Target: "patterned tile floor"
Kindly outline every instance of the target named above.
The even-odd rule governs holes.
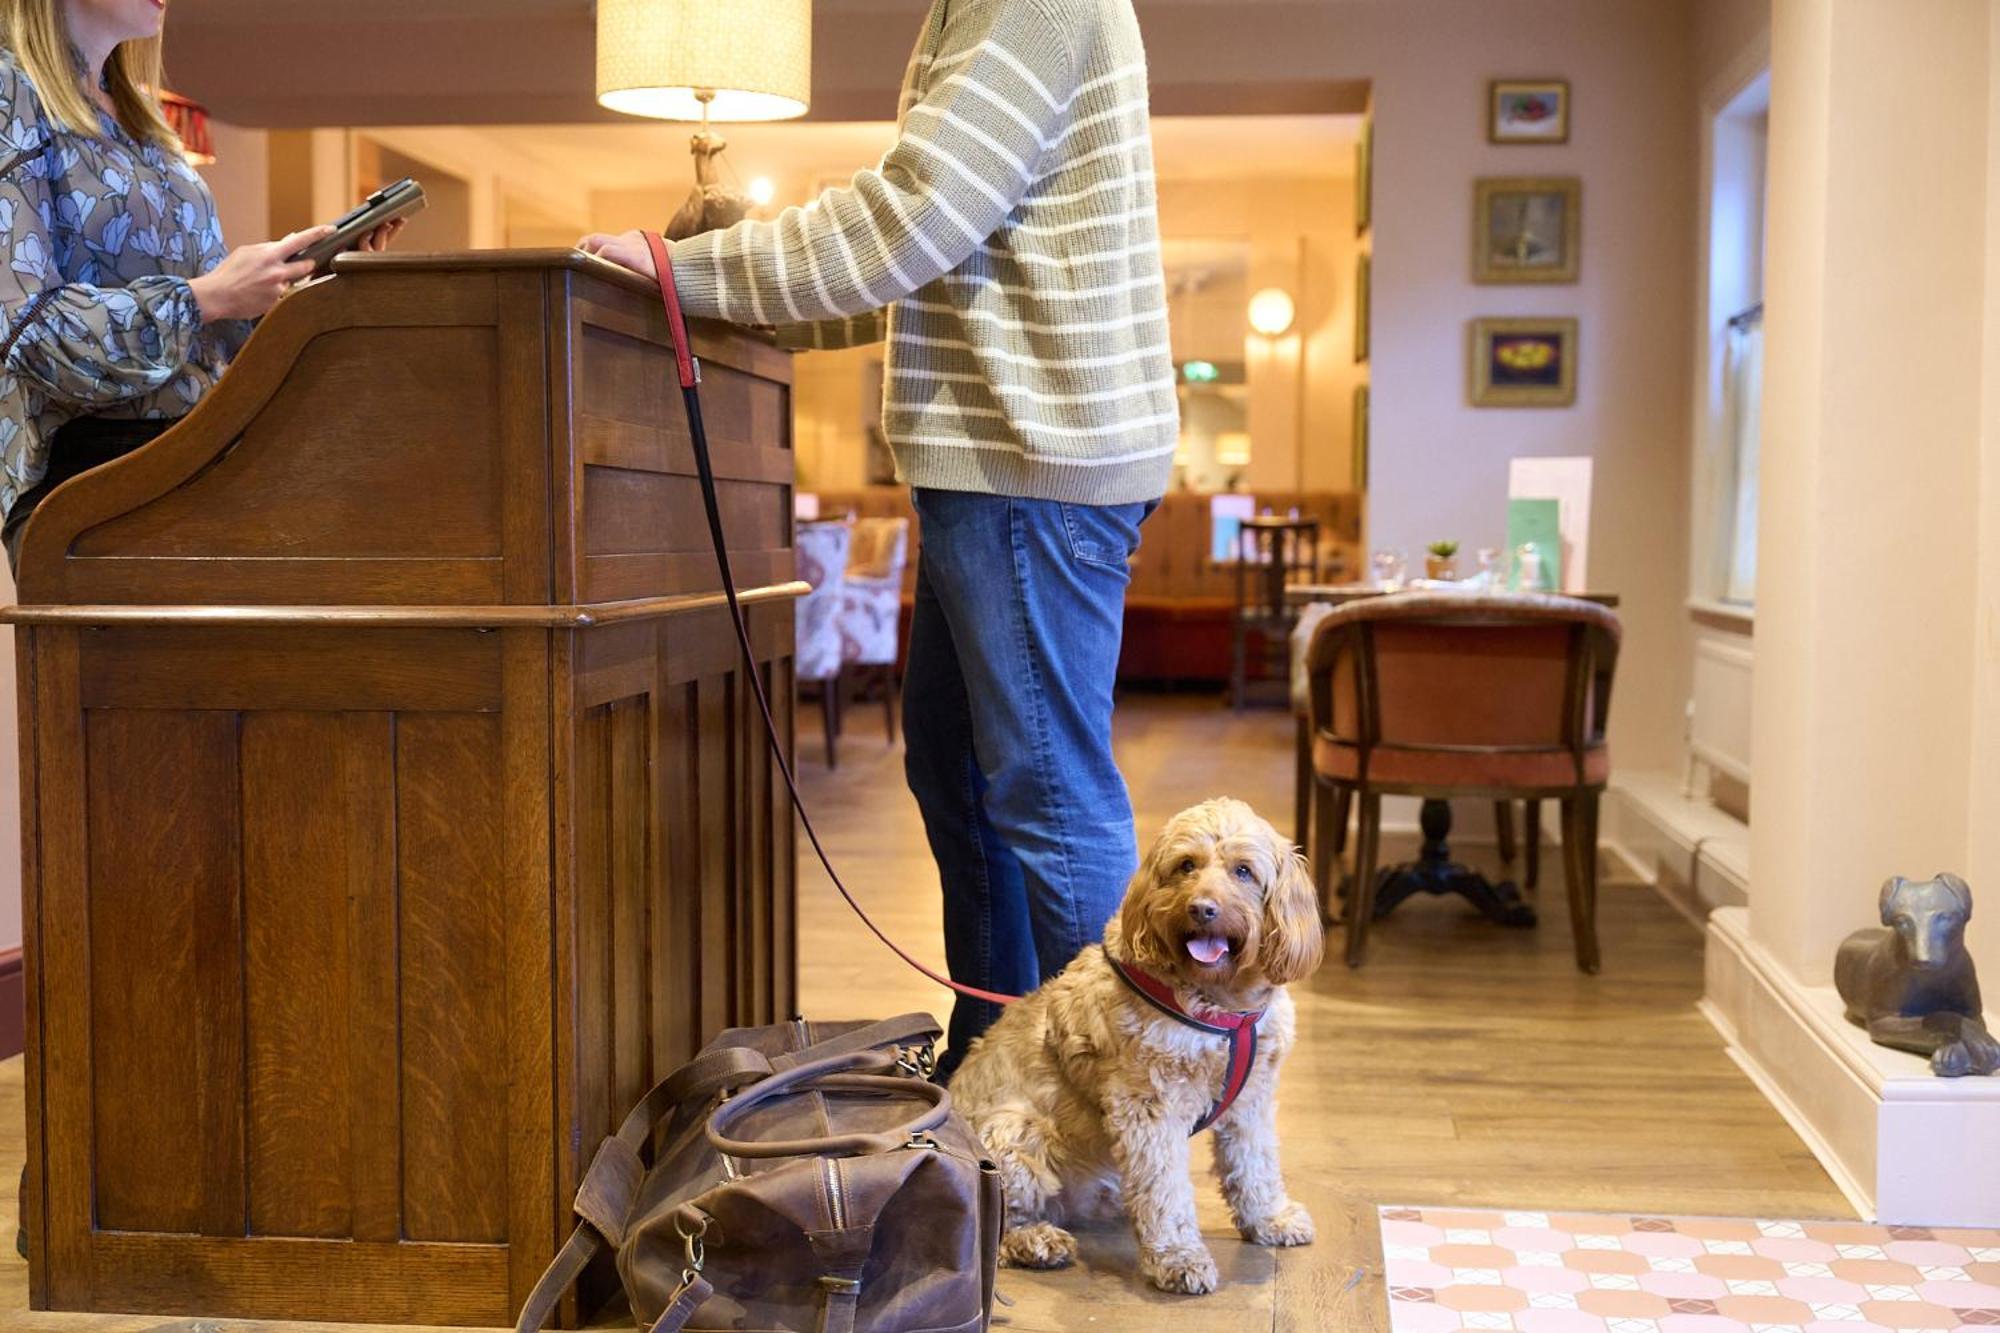
[[[1870,1330],[1968,1330],[2000,1327],[2000,1231],[1876,1226],[1862,1223],[1566,1214],[1384,1206],[1380,1213],[1393,1333],[1456,1333],[1460,1330],[1517,1330],[1521,1333],[1860,1333]]]

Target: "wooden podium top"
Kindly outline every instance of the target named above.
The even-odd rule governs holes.
[[[157,622],[597,625],[719,599],[666,321],[654,286],[634,273],[572,250],[343,255],[331,276],[291,294],[264,319],[234,366],[195,410],[153,444],[56,489],[27,524],[21,552],[15,622]],[[727,325],[697,324],[693,342],[704,364],[704,407],[737,581],[752,601],[792,595],[790,355]]]

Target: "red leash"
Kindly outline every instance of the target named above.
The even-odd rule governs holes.
[[[968,998],[1004,1005],[1020,998],[960,984],[927,967],[891,940],[863,909],[833,867],[805,807],[783,747],[755,656],[729,562],[698,394],[699,375],[665,243],[657,233],[646,232],[645,237],[653,259],[671,334],[709,530],[724,592],[745,666],[765,727],[767,739],[809,843],[838,892],[867,928],[902,961],[930,980]]]

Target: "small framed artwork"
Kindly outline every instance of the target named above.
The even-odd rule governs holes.
[[[1351,476],[1352,488],[1358,492],[1365,492],[1368,486],[1370,417],[1369,412],[1370,390],[1368,384],[1360,384],[1353,389]]]
[[[1570,111],[1570,86],[1565,79],[1528,79],[1524,80],[1492,80],[1489,85],[1488,112],[1488,139],[1495,144],[1563,144],[1569,141]]]
[[[1469,325],[1469,397],[1474,407],[1566,407],[1575,403],[1578,322],[1575,318],[1478,318]]]
[[[1354,304],[1354,359],[1356,363],[1366,363],[1370,356],[1372,256],[1364,252],[1357,256]]]
[[[1373,122],[1371,117],[1364,121],[1356,143],[1355,208],[1356,236],[1365,234],[1372,224]]]
[[[1475,181],[1473,253],[1474,282],[1485,284],[1575,283],[1580,271],[1581,213],[1581,180],[1574,177],[1526,178],[1482,178]]]

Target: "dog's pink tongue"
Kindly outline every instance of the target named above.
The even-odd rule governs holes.
[[[1205,965],[1213,965],[1229,952],[1229,945],[1226,939],[1218,937],[1197,937],[1188,939],[1186,946],[1187,950],[1196,960]]]

